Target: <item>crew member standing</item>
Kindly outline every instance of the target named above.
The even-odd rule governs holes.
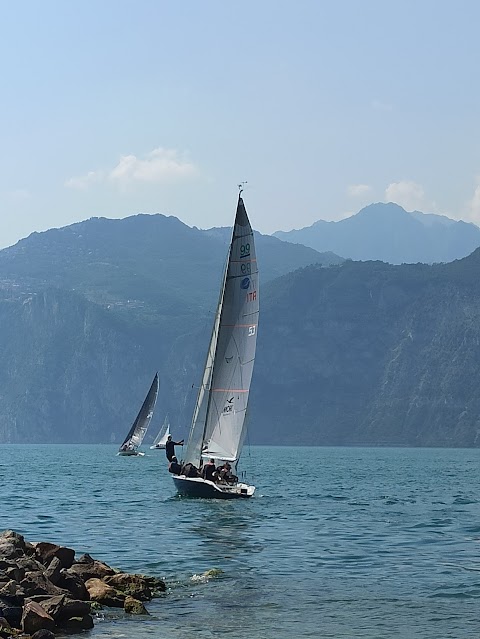
[[[183,438],[181,441],[177,442],[173,441],[171,435],[169,435],[167,439],[167,441],[165,445],[166,455],[168,461],[171,462],[173,458],[175,455],[175,445],[178,445],[183,446],[184,442]]]

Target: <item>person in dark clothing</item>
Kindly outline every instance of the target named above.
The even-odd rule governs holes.
[[[178,475],[181,473],[182,468],[177,459],[175,455],[171,461],[169,465],[168,471],[173,474]]]
[[[211,481],[215,480],[216,467],[215,466],[215,461],[212,457],[212,459],[204,465],[202,471],[202,475],[203,479]]]
[[[221,482],[224,482],[231,485],[238,482],[238,477],[232,473],[231,469],[231,465],[227,462],[226,462],[219,471],[218,475]]]
[[[198,477],[199,477],[199,473],[197,468],[192,464],[190,463],[186,463],[182,468],[181,470],[181,474],[191,478]]]
[[[167,441],[165,445],[166,455],[168,461],[171,462],[173,458],[175,455],[175,445],[179,445],[183,446],[184,442],[183,438],[181,441],[177,442],[173,441],[171,435],[169,435],[167,439]]]

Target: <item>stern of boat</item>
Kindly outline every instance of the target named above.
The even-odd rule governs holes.
[[[228,499],[247,498],[252,497],[255,491],[255,487],[244,483],[238,483],[232,486],[215,484],[214,482],[200,478],[192,478],[181,475],[174,475],[172,477],[178,493],[183,496],[190,497],[213,499]]]

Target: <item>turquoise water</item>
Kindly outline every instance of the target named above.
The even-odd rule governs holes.
[[[111,637],[184,639],[228,636],[237,639],[272,639],[298,637],[394,639],[472,638],[480,636],[480,450],[324,448],[253,448],[243,456],[242,466],[258,489],[254,499],[229,502],[193,500],[176,497],[162,451],[149,451],[141,458],[117,457],[113,446],[8,446],[0,447],[0,529],[13,528],[32,540],[44,540],[65,544],[125,570],[157,575],[166,579],[169,589],[167,595],[148,604],[150,617],[126,617],[121,611],[105,612],[89,635],[94,639]],[[211,567],[221,569],[221,576],[207,580],[199,576]]]

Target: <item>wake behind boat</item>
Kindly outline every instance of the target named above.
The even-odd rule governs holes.
[[[120,447],[117,455],[124,456],[144,456],[144,453],[138,451],[139,446],[141,445],[151,420],[157,399],[159,387],[159,382],[158,373],[156,373],[150,388],[139,412],[135,420],[124,441]]]
[[[232,466],[235,471],[240,457],[246,432],[246,415],[255,355],[259,309],[258,271],[255,253],[253,232],[248,218],[240,189],[233,232],[202,379],[198,394],[181,474],[172,476],[178,492],[184,496],[227,499],[251,497],[256,487],[240,482],[229,470]],[[199,470],[206,458],[212,460],[222,470],[210,475],[212,479],[199,476]]]

